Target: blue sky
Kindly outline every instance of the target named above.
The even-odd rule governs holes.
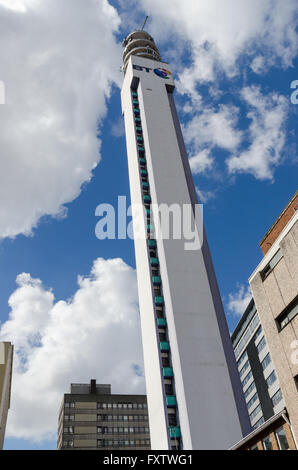
[[[297,189],[297,106],[291,103],[291,82],[298,79],[297,38],[295,1],[240,2],[229,0],[224,7],[215,2],[187,0],[187,7],[182,12],[178,1],[168,0],[161,6],[157,0],[94,2],[63,0],[63,6],[56,0],[6,2],[2,0],[0,6],[1,40],[2,67],[0,77],[5,82],[7,103],[0,107],[2,127],[0,131],[3,168],[1,180],[0,242],[0,339],[11,340],[16,348],[12,404],[7,430],[6,449],[24,449],[55,448],[57,409],[70,382],[89,380],[92,376],[105,383],[111,383],[114,391],[144,392],[144,381],[134,370],[142,365],[135,281],[133,240],[98,240],[95,235],[95,209],[101,202],[116,205],[119,194],[129,197],[128,172],[120,103],[121,66],[121,39],[133,29],[140,26],[146,14],[150,16],[147,28],[154,37],[164,60],[171,62],[177,84],[176,101],[199,197],[204,204],[204,220],[219,285],[231,332],[235,326],[249,298],[247,279],[262,258],[258,243]],[[106,340],[117,342],[108,365],[97,359],[107,352],[104,346]],[[88,317],[94,331],[84,329]],[[118,366],[123,373],[116,379]]]

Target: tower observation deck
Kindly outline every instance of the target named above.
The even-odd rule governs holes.
[[[158,50],[153,38],[146,32],[142,30],[136,30],[127,36],[124,40],[122,44],[124,48],[123,57],[123,69],[125,73],[127,67],[128,61],[131,55],[142,57],[157,61],[161,61],[161,57]]]
[[[251,430],[236,363],[206,236],[203,233],[203,243],[194,243],[190,246],[189,230],[192,226],[194,240],[199,241],[202,231],[196,216],[198,201],[174,101],[174,81],[169,64],[162,61],[159,51],[152,37],[144,30],[137,30],[128,35],[123,42],[123,60],[124,80],[121,93],[122,111],[124,116],[131,200],[140,313],[151,444],[152,449],[228,449]],[[182,216],[185,208],[189,209],[187,224],[182,217],[183,235],[177,237],[173,232],[164,237],[161,215],[156,208],[181,209]],[[134,207],[144,207],[144,213],[141,219],[135,216]]]

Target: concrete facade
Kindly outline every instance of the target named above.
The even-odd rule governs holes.
[[[282,410],[281,412],[275,415],[258,428],[258,429],[247,436],[241,441],[234,446],[233,446],[231,450],[256,450],[260,451],[265,450],[297,450],[296,444],[292,432],[286,412],[286,410]]]
[[[277,238],[281,232],[293,216],[298,207],[298,190],[292,198],[286,207],[282,212],[271,228],[270,228],[261,241],[260,245],[263,255],[265,256],[272,246],[274,242]]]
[[[298,440],[298,314],[298,213],[296,210],[292,217],[286,224],[276,239],[272,239],[272,245],[259,265],[249,279],[250,284],[260,319],[280,386],[280,388],[292,428],[294,439]]]
[[[148,220],[133,217],[136,261],[146,384],[152,449],[226,449],[250,430],[249,422],[227,326],[206,237],[204,236],[203,248],[185,249],[190,241],[183,233],[180,239],[172,237],[164,238],[147,233]],[[121,95],[126,134],[131,200],[134,207],[142,206],[149,196],[151,207],[183,205],[191,208],[188,226],[194,226],[194,236],[197,241],[202,240],[194,211],[197,199],[173,98],[174,83],[169,64],[133,54],[125,58],[125,75]],[[150,221],[156,233],[161,231],[161,219],[153,209]],[[154,284],[155,273],[160,280],[158,290]],[[152,44],[153,40],[144,32],[144,38]],[[131,43],[138,41],[133,35]],[[130,47],[129,39],[124,43]]]
[[[7,342],[0,342],[0,449],[4,448],[3,447],[8,411],[10,407],[11,387],[12,370],[13,358],[13,347],[11,343]]]
[[[146,395],[131,395],[111,394],[111,385],[97,385],[95,380],[91,380],[90,384],[72,384],[70,393],[64,395],[59,414],[57,448],[59,450],[150,450],[150,439]]]

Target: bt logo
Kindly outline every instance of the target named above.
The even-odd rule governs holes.
[[[172,75],[170,71],[166,69],[162,68],[158,68],[154,69],[147,67],[141,66],[134,64],[133,63],[133,68],[136,70],[142,71],[144,70],[148,73],[153,70],[156,75],[160,77],[165,79],[169,79],[171,76]]]
[[[165,78],[163,79],[167,79],[170,78],[171,74],[172,73],[168,70],[163,68],[156,68],[155,70],[154,68],[154,73],[160,77]]]

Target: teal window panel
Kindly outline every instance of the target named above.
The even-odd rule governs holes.
[[[160,285],[161,283],[161,277],[159,276],[153,276],[152,279],[153,284],[156,285]]]
[[[158,258],[154,257],[151,257],[150,260],[150,264],[153,266],[158,266],[159,263]]]
[[[176,397],[173,395],[167,395],[166,398],[166,405],[170,407],[171,406],[177,406],[177,404]]]
[[[134,105],[138,105],[139,103],[138,99],[133,99],[133,103]]]
[[[143,142],[143,137],[141,136],[137,136],[137,141],[139,142]]]
[[[164,318],[157,318],[157,325],[161,327],[164,326],[166,326],[166,319]]]
[[[170,350],[169,343],[167,342],[160,342],[160,350],[163,351],[168,351]]]
[[[151,248],[156,247],[156,241],[157,240],[151,239],[147,242],[149,243],[149,247]]]
[[[138,150],[141,152],[144,152],[145,150],[143,146],[138,146]]]
[[[141,121],[140,117],[136,116],[135,117],[134,119],[136,123],[140,123]]]
[[[147,232],[153,232],[154,230],[154,226],[151,224],[147,224]]]
[[[142,133],[142,127],[138,126],[136,126],[136,130],[138,133]]]
[[[140,164],[145,165],[146,165],[146,159],[142,157],[140,158],[139,159]]]
[[[138,96],[137,92],[133,91],[132,94],[133,97],[138,97]]]
[[[147,176],[147,170],[143,169],[141,169],[141,175],[143,176]]]
[[[181,431],[179,426],[174,426],[176,427],[171,427],[169,428],[170,432],[170,437],[173,438],[180,438],[181,436]]]
[[[164,367],[163,370],[163,377],[173,377],[173,369],[170,367]]]
[[[144,182],[143,180],[142,185],[142,187],[146,189],[149,188],[149,183],[148,182]]]
[[[151,202],[151,198],[150,195],[144,195],[143,199],[145,203],[146,202]]]
[[[164,304],[164,300],[163,296],[155,296],[155,305],[162,305]]]

